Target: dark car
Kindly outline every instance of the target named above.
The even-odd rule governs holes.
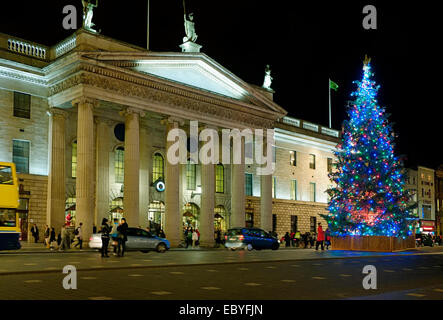
[[[234,229],[229,229],[225,238],[225,247],[232,249],[230,250],[243,249],[251,250],[254,249],[258,250],[265,249],[270,249],[275,250],[279,249],[280,244],[278,239],[274,237],[265,231],[257,228],[232,228]]]
[[[426,234],[416,234],[416,240],[417,246],[429,246],[433,247],[433,242],[432,237]]]

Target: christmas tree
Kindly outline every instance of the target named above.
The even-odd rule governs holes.
[[[328,209],[329,213],[323,216],[327,221],[333,236],[357,235],[366,236],[392,236],[405,238],[413,233],[413,227],[417,219],[412,212],[412,207],[408,205],[411,195],[404,187],[405,184],[402,161],[394,155],[394,135],[384,108],[380,107],[376,99],[379,87],[372,78],[370,60],[366,56],[363,68],[363,77],[361,81],[354,81],[358,86],[357,90],[350,95],[355,98],[347,111],[350,120],[344,121],[342,138],[335,153],[337,160],[335,164],[336,170],[328,176],[336,186],[327,190],[330,197]]]

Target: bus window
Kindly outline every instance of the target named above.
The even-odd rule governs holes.
[[[0,165],[0,185],[13,185],[13,179],[11,167],[2,165]]]
[[[6,209],[0,208],[0,227],[16,227],[16,216],[15,209]]]

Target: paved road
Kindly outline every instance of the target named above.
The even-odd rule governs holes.
[[[230,300],[247,299],[259,300],[264,299],[374,299],[443,299],[443,252],[437,249],[419,253],[377,254],[338,251],[318,252],[308,250],[249,251],[232,252],[223,250],[203,251],[172,251],[164,254],[131,252],[124,258],[113,257],[103,260],[97,253],[87,252],[32,254],[0,254],[0,299],[173,299],[184,300],[195,299],[199,300],[226,299]],[[367,264],[375,265],[378,275],[377,290],[364,290],[362,286],[362,269]],[[67,264],[76,266],[78,273],[78,288],[74,290],[65,290],[62,286],[63,277],[67,276],[60,271]]]

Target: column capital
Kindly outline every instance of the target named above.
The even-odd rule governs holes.
[[[145,117],[146,114],[143,110],[136,108],[129,107],[122,110],[119,113],[120,115],[125,117],[129,115],[136,114],[138,114],[140,118],[141,117]]]
[[[49,107],[51,108],[48,108],[47,112],[49,116],[61,118],[66,119],[68,115],[68,112],[62,109],[53,107]]]
[[[79,105],[80,104],[86,105],[90,105],[93,108],[97,107],[99,105],[99,101],[97,99],[86,97],[82,97],[72,100],[72,105],[75,107]]]

